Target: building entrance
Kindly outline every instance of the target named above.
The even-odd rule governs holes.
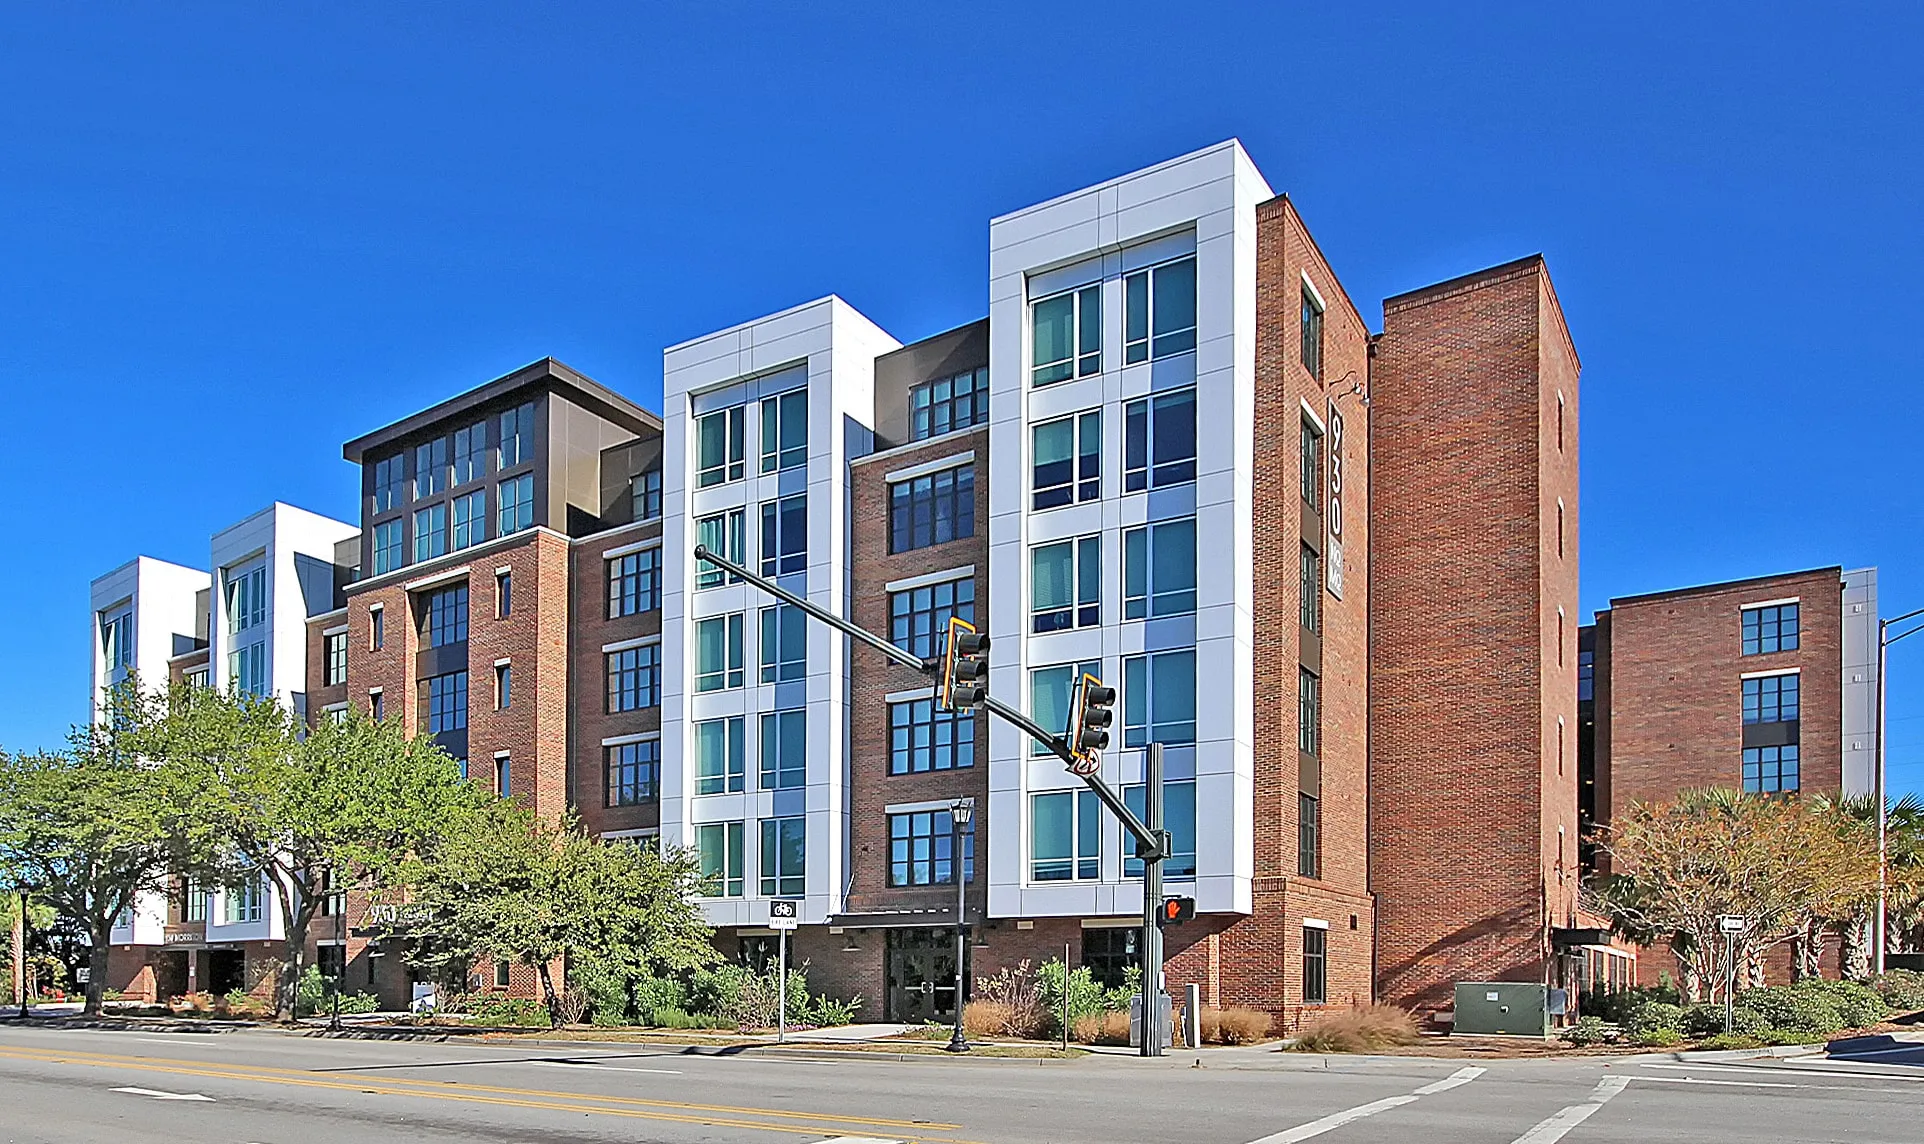
[[[955,1016],[955,931],[951,928],[909,928],[887,930],[887,1020],[904,1023],[950,1022]]]

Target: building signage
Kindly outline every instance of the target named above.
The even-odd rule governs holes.
[[[168,932],[164,934],[163,943],[167,945],[176,945],[197,944],[204,940],[204,934],[188,931]]]
[[[1344,424],[1343,419],[1332,398],[1328,406],[1327,491],[1325,562],[1327,588],[1332,597],[1341,600],[1343,592],[1344,563],[1343,542],[1343,449]]]
[[[413,903],[369,903],[363,918],[363,926],[393,926],[422,924],[428,919],[425,906]]]

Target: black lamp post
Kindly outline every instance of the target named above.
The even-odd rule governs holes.
[[[972,797],[963,797],[951,804],[952,831],[951,864],[957,886],[956,953],[953,1032],[947,1051],[959,1053],[969,1051],[964,1029],[964,982],[967,935],[965,923],[966,868],[964,842],[965,830],[971,823],[975,802]]]

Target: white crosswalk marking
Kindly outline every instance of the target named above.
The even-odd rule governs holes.
[[[1567,1107],[1538,1124],[1516,1140],[1513,1144],[1553,1144],[1600,1109],[1627,1086],[1630,1078],[1619,1076],[1605,1077],[1592,1092],[1588,1102]]]
[[[1409,1094],[1385,1098],[1338,1112],[1287,1130],[1260,1139],[1250,1144],[1295,1144],[1375,1114],[1415,1102],[1423,1096],[1448,1090],[1470,1082],[1488,1070],[1481,1067],[1469,1066],[1458,1070],[1447,1078],[1418,1088]]]

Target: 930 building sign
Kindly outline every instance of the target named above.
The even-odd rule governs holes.
[[[1343,462],[1344,421],[1333,399],[1328,405],[1327,490],[1325,562],[1327,588],[1332,597],[1341,600],[1343,593],[1344,562],[1343,543]]]

